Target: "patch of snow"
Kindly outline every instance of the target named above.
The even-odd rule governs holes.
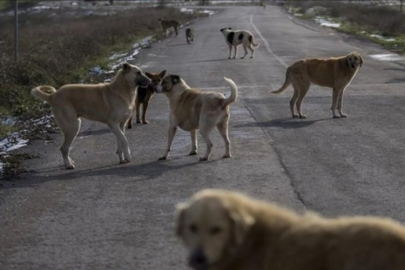
[[[201,10],[203,11],[199,11],[199,13],[206,14],[208,14],[208,16],[214,15],[216,12],[211,10]]]
[[[370,55],[371,58],[381,61],[405,61],[405,56],[403,56],[396,54],[392,53],[390,54],[378,54]]]
[[[29,140],[23,139],[20,137],[20,133],[16,132],[15,132],[11,134],[6,138],[1,141],[0,142],[0,152],[7,152],[21,148],[27,145],[28,141]]]
[[[341,26],[341,24],[339,23],[335,23],[331,22],[326,19],[322,17],[317,17],[316,16],[315,21],[322,26],[332,28],[340,28]]]
[[[375,38],[385,41],[390,42],[394,42],[397,40],[394,38],[387,38],[380,35],[373,34],[369,36]]]
[[[17,120],[17,118],[15,117],[8,116],[10,117],[7,117],[0,119],[1,124],[3,125],[10,126],[14,125]]]
[[[180,12],[189,14],[193,14],[194,12],[194,10],[192,9],[182,8],[181,7]]]
[[[99,66],[95,66],[97,67],[93,67],[90,71],[89,73],[92,75],[97,76],[101,76],[104,72],[104,70]]]

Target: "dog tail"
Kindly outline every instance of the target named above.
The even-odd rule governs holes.
[[[257,42],[256,44],[254,38],[251,34],[249,37],[250,44],[251,43],[254,47],[258,47],[259,45]]]
[[[270,92],[272,93],[278,94],[286,90],[287,88],[291,83],[290,72],[290,68],[287,68],[286,72],[286,76],[285,81],[283,85],[280,89],[273,91]]]
[[[225,81],[228,83],[231,88],[231,95],[226,99],[224,101],[223,107],[225,107],[230,104],[236,101],[238,94],[238,89],[236,85],[233,80],[232,80],[228,78],[224,77]]]
[[[39,86],[31,90],[31,94],[35,97],[48,103],[50,103],[50,98],[52,94],[56,92],[56,90],[54,87],[50,86]],[[43,91],[45,90],[46,92]],[[47,92],[49,93],[46,93]]]

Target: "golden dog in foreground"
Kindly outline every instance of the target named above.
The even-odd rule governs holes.
[[[324,218],[314,214],[299,214],[273,204],[253,199],[238,193],[220,190],[203,190],[194,195],[188,203],[179,205],[177,211],[176,232],[190,252],[189,263],[192,268],[200,270],[405,270],[405,227],[391,219],[372,217],[341,217],[333,219]]]
[[[311,83],[314,84],[325,87],[329,87],[333,89],[332,104],[331,108],[333,116],[333,118],[343,118],[347,117],[342,110],[343,95],[345,90],[357,73],[359,69],[363,64],[363,60],[360,54],[354,52],[345,56],[334,58],[329,58],[323,59],[319,58],[311,59],[302,59],[287,68],[285,81],[282,87],[278,90],[271,92],[278,94],[286,90],[289,85],[292,84],[294,89],[294,93],[292,98],[290,101],[290,109],[293,118],[306,118],[306,115],[302,113],[301,108],[302,101],[310,88]],[[298,115],[295,111],[295,105],[297,110]],[[338,114],[335,113],[337,108]]]

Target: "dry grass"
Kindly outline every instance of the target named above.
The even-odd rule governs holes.
[[[353,24],[360,25],[371,32],[377,32],[385,36],[400,36],[405,34],[405,14],[402,14],[398,9],[388,6],[384,6],[361,4],[341,3],[326,1],[325,2],[319,1],[314,2],[308,1],[297,1],[293,4],[304,10],[314,6],[321,6],[329,9],[328,15],[335,18],[340,18]]]

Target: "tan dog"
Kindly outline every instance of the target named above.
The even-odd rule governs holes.
[[[178,29],[180,28],[180,23],[178,21],[174,20],[167,20],[160,18],[159,20],[161,23],[162,28],[165,35],[167,34],[167,30],[171,28],[172,26],[174,29],[177,37],[178,33]]]
[[[181,238],[190,252],[189,261],[190,266],[199,270],[360,270],[405,270],[405,227],[390,219],[371,217],[342,217],[334,219],[325,218],[312,214],[299,214],[273,204],[252,199],[239,193],[221,190],[203,190],[194,195],[188,203],[179,205],[177,209],[176,234]]]
[[[192,148],[190,155],[197,155],[197,130],[199,129],[207,145],[206,154],[200,158],[200,161],[208,160],[213,145],[210,139],[209,134],[216,126],[225,142],[226,149],[224,158],[231,157],[231,149],[228,134],[228,124],[230,116],[230,112],[229,105],[236,100],[238,92],[237,87],[233,81],[227,78],[224,78],[231,88],[231,94],[229,98],[225,98],[225,96],[216,92],[205,92],[198,90],[192,89],[177,75],[168,75],[163,79],[161,83],[157,88],[157,92],[166,94],[170,102],[170,118],[168,134],[168,145],[165,153],[159,160],[164,160],[168,158],[174,136],[178,126],[186,131],[190,131],[192,142]]]
[[[138,87],[137,93],[135,101],[136,121],[136,123],[141,123],[140,110],[141,104],[142,106],[142,124],[146,124],[150,123],[146,120],[146,113],[148,108],[149,102],[154,94],[155,90],[155,88],[160,82],[163,78],[166,72],[166,70],[165,70],[160,73],[151,73],[145,72],[146,76],[150,79],[151,79],[151,83],[146,87]],[[132,129],[132,117],[131,117],[127,124],[128,129]]]
[[[343,95],[346,88],[350,83],[364,62],[360,54],[354,52],[344,56],[336,58],[318,59],[307,59],[299,60],[291,66],[287,68],[285,81],[282,87],[278,90],[271,92],[277,94],[283,92],[291,84],[293,85],[294,93],[290,103],[290,108],[293,118],[306,118],[306,115],[302,113],[301,108],[302,101],[310,87],[311,83],[325,87],[329,87],[333,89],[332,105],[331,109],[333,114],[333,118],[347,117],[342,110]],[[298,114],[295,113],[295,105],[297,110]],[[339,115],[335,114],[337,108]]]
[[[83,117],[90,120],[106,123],[117,138],[117,152],[120,163],[125,163],[130,161],[130,151],[128,141],[125,135],[125,126],[133,111],[136,89],[139,85],[146,86],[150,83],[150,79],[136,66],[125,63],[112,82],[107,84],[88,85],[82,84],[74,84],[66,85],[57,90],[50,86],[40,86],[32,89],[31,93],[37,98],[47,102],[51,105],[55,120],[64,135],[64,140],[61,149],[66,169],[74,169],[74,164],[69,155],[70,147],[78,133],[80,129],[81,122],[80,118]],[[51,93],[45,93],[44,90]]]
[[[259,44],[256,44],[253,35],[249,31],[243,30],[232,30],[232,28],[223,28],[220,30],[226,39],[227,43],[229,47],[229,59],[231,59],[232,52],[232,48],[234,48],[234,57],[232,58],[236,59],[238,55],[238,46],[242,43],[244,50],[245,53],[244,56],[240,58],[243,60],[248,53],[247,48],[248,50],[248,47],[252,54],[250,58],[254,58],[255,51],[254,48],[259,46]]]

